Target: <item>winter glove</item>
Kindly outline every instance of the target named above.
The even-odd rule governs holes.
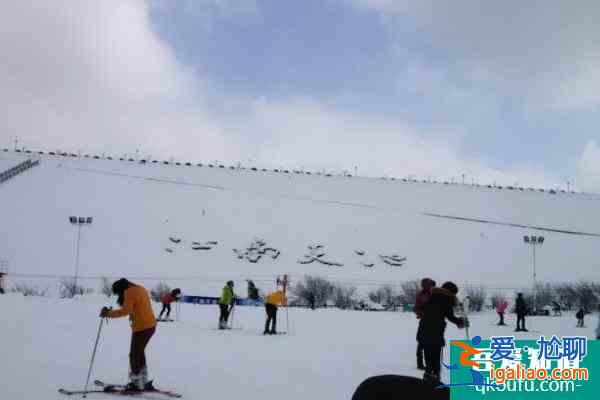
[[[105,318],[110,310],[112,310],[112,307],[106,307],[106,306],[101,309],[100,316],[101,318]]]

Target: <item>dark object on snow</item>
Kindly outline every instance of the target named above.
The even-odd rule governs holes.
[[[181,239],[177,238],[169,237],[169,240],[174,243],[176,243],[176,244],[181,242]]]
[[[258,300],[259,298],[259,291],[252,280],[248,280],[247,282],[248,286],[248,298],[252,300]]]
[[[382,375],[368,378],[360,384],[352,396],[352,400],[399,400],[405,398],[419,398],[425,400],[446,400],[450,399],[450,393],[449,388],[435,389],[439,383],[432,383],[413,377],[398,375]]]
[[[584,327],[584,323],[585,311],[583,308],[580,308],[576,314],[577,322],[577,327]]]
[[[527,306],[522,293],[519,293],[515,302],[515,311],[517,315],[517,326],[515,331],[527,331],[525,325],[525,317],[527,313]]]
[[[173,253],[174,252],[173,249],[169,248],[166,248],[165,251],[169,253]]]
[[[406,257],[402,257],[394,254],[395,255],[379,255],[380,259],[386,264],[390,265],[391,266],[399,266],[397,267],[403,266],[403,263],[406,262],[407,258]]]
[[[426,373],[439,377],[441,368],[440,359],[442,348],[445,344],[444,334],[446,327],[446,319],[458,326],[459,328],[463,328],[465,324],[465,320],[454,315],[453,308],[456,304],[456,294],[459,290],[453,282],[445,282],[441,288],[431,288],[431,296],[424,306],[417,334],[417,342],[423,346],[425,361]]]

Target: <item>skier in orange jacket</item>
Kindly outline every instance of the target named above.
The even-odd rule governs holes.
[[[276,330],[276,326],[277,314],[278,306],[287,305],[287,300],[282,290],[277,290],[266,297],[265,303],[265,307],[267,318],[265,324],[264,335],[271,334],[277,334]]]
[[[118,296],[117,303],[122,307],[115,310],[104,307],[101,311],[100,317],[111,318],[130,316],[132,334],[129,358],[130,363],[129,384],[126,386],[128,391],[154,390],[152,381],[148,380],[148,373],[145,354],[145,349],[149,341],[155,332],[156,321],[148,293],[144,287],[131,283],[127,279],[123,278],[113,283],[112,288],[112,292]]]

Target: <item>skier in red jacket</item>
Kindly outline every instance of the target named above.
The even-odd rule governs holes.
[[[171,303],[179,300],[181,296],[181,291],[178,287],[170,292],[163,295],[161,301],[163,306],[158,318],[158,320],[162,320],[162,316],[165,311],[167,312],[165,320],[169,320],[171,309]]]
[[[431,295],[431,290],[436,286],[436,282],[429,278],[423,278],[421,281],[421,291],[417,294],[415,302],[414,311],[419,322],[418,332],[422,329],[422,319],[425,305],[429,299]],[[417,359],[417,368],[421,370],[425,370],[424,359],[424,348],[418,340],[417,351],[416,350]]]

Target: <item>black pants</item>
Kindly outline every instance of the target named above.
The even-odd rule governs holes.
[[[580,318],[578,318],[577,328],[578,327],[583,327],[584,325],[584,317]]]
[[[277,308],[277,306],[270,304],[267,303],[265,306],[267,317],[265,324],[265,328],[264,332],[269,333],[276,333]],[[269,328],[271,324],[271,328],[269,330]]]
[[[524,330],[526,329],[525,324],[525,314],[517,314],[517,330]]]
[[[420,343],[418,342],[416,351],[417,365],[419,367],[424,367],[424,346]]]
[[[227,323],[229,316],[230,312],[229,311],[229,305],[223,304],[219,304],[220,312],[219,322]]]
[[[499,321],[498,325],[505,325],[504,320],[504,313],[498,313],[499,317],[500,317],[500,321]]]
[[[133,374],[138,375],[146,365],[145,349],[149,341],[155,332],[155,327],[141,331],[132,333],[129,358],[130,358],[130,369]]]
[[[169,304],[163,304],[162,310],[161,311],[159,315],[159,319],[163,317],[162,316],[165,311],[167,312],[166,317],[169,318],[171,310],[171,305]]]
[[[443,346],[440,344],[423,344],[424,352],[426,373],[432,374],[438,376],[440,375],[441,367],[441,355]]]

